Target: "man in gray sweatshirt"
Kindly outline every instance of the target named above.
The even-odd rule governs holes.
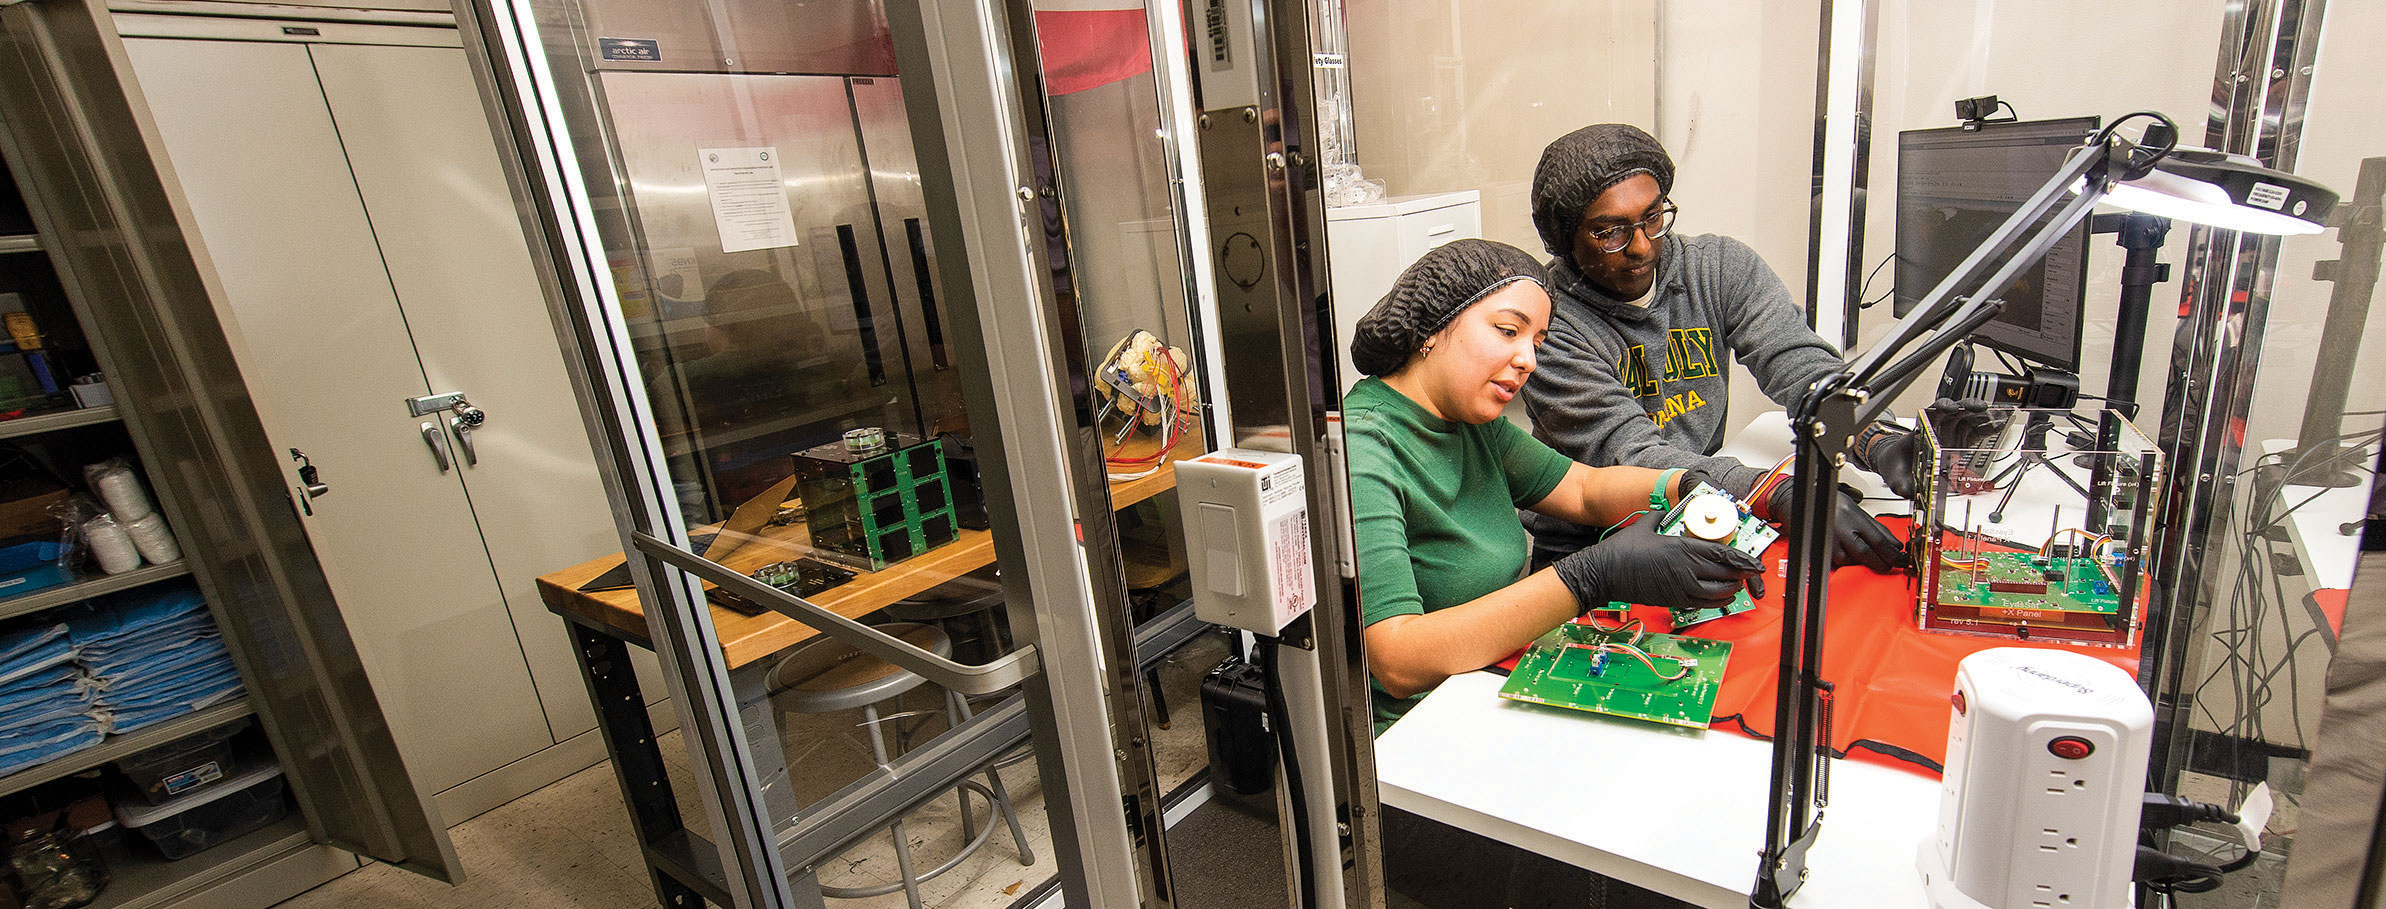
[[[1843,367],[1839,353],[1809,328],[1783,283],[1749,246],[1725,236],[1671,234],[1673,162],[1653,137],[1629,124],[1600,124],[1574,131],[1547,146],[1536,171],[1531,200],[1535,224],[1552,259],[1552,323],[1523,395],[1538,439],[1587,464],[1693,469],[1745,500],[1768,470],[1713,455],[1724,442],[1731,359],[1745,363],[1767,397],[1793,411],[1814,381]],[[1834,561],[1888,572],[1906,562],[1902,543],[1843,493],[1835,522]],[[1527,513],[1524,518],[1535,539],[1534,565],[1542,564],[1594,542],[1599,530]],[[1789,497],[1786,482],[1752,505],[1763,518],[1782,522]]]

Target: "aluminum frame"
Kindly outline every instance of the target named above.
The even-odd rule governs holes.
[[[1810,325],[1827,339],[1835,335],[1842,354],[1856,347],[1860,317],[1866,202],[1862,189],[1868,185],[1878,6],[1874,0],[1821,0],[1813,156],[1814,203],[1810,217],[1806,286]],[[1836,272],[1830,271],[1826,249],[1847,250]],[[1831,298],[1841,301],[1836,309],[1825,309]],[[1849,149],[1845,159],[1834,150]]]
[[[1211,0],[1186,12],[1186,32],[1208,39],[1187,42],[1198,143],[1212,238],[1248,232],[1264,253],[1265,269],[1255,283],[1218,286],[1217,322],[1221,341],[1237,350],[1272,349],[1277,369],[1237,367],[1222,386],[1235,403],[1228,436],[1235,444],[1288,450],[1303,458],[1313,526],[1336,526],[1336,490],[1348,488],[1327,441],[1340,398],[1325,244],[1323,185],[1311,127],[1318,119],[1309,4],[1295,0]],[[1312,569],[1321,580],[1306,634],[1288,633],[1282,654],[1304,779],[1318,892],[1340,894],[1344,906],[1380,906],[1383,898],[1371,702],[1356,609],[1356,583],[1338,570],[1339,533],[1312,534]],[[1292,825],[1286,824],[1287,863],[1296,862]],[[1214,244],[1202,257],[1223,256],[1222,244]],[[1293,867],[1288,882],[1308,871]],[[1280,812],[1292,810],[1279,792]]]
[[[979,447],[999,563],[1020,568],[1003,579],[1013,632],[1040,649],[1047,672],[1027,682],[1030,724],[1037,740],[1042,774],[1064,894],[1070,905],[1168,907],[1175,899],[1166,855],[1161,798],[1146,725],[1131,622],[1097,419],[1090,401],[1069,391],[1087,386],[1090,369],[1072,331],[1077,325],[1066,215],[1034,48],[1032,11],[1024,1],[991,6],[966,0],[899,0],[886,5],[921,172],[949,178],[923,181],[932,233],[964,254],[938,256],[948,294],[981,305],[955,308],[956,345],[1005,366],[1000,376],[967,369],[963,391],[973,413],[994,416],[1000,444]],[[986,323],[993,316],[1009,317],[999,332]],[[1017,531],[1001,532],[1015,515]]]
[[[2173,793],[2187,764],[2192,692],[2183,691],[2184,680],[2201,671],[2200,651],[2194,647],[2197,619],[2221,595],[2218,577],[2206,569],[2210,538],[2234,498],[2243,445],[2227,428],[2251,407],[2280,246],[2279,239],[2194,226],[2184,258],[2192,284],[2182,290],[2193,306],[2185,322],[2189,333],[2174,343],[2174,369],[2166,385],[2164,413],[2156,440],[2172,467],[2162,507],[2166,520],[2154,557],[2154,594],[2147,619],[2140,683],[2156,704],[2156,742],[2147,780],[2151,789]],[[2223,28],[2204,146],[2252,156],[2268,167],[2293,170],[2326,1],[2322,0],[2249,0],[2231,5]],[[2241,250],[2254,253],[2252,268],[2239,268]]]

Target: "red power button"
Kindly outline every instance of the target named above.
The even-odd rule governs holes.
[[[1951,701],[1956,711],[1960,715],[1966,714],[1967,706],[1965,695],[1961,690],[1958,690],[1951,695]]]
[[[2052,740],[2048,745],[2048,751],[2061,758],[2073,760],[2083,759],[2093,753],[2094,747],[2092,743],[2084,739],[2072,736],[2064,736]]]

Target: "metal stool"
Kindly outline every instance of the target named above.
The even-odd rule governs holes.
[[[883,770],[892,760],[877,706],[925,683],[921,676],[858,650],[850,645],[824,635],[800,646],[781,659],[770,673],[766,689],[775,708],[783,713],[816,714],[862,709],[875,761]],[[968,793],[974,791],[1003,816],[1017,845],[1022,866],[1034,864],[1033,852],[994,765],[987,766],[984,784],[965,778],[955,788],[965,845],[941,865],[922,873],[915,871],[904,820],[899,817],[890,823],[900,878],[893,883],[854,888],[820,887],[825,896],[842,899],[871,897],[904,890],[911,909],[923,909],[918,885],[954,869],[989,840],[995,828],[991,822],[978,832],[968,804]],[[942,657],[951,655],[951,639],[936,627],[913,623],[892,623],[877,629]],[[972,715],[964,697],[948,690],[945,694],[947,719],[953,727],[967,721]]]
[[[962,662],[979,665],[999,658],[1009,651],[1008,636],[996,611],[1005,605],[998,570],[989,568],[959,577],[885,607],[883,614],[895,620],[936,625],[958,639],[966,630],[968,639],[954,646]]]

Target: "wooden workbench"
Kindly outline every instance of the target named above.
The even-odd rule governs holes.
[[[858,618],[992,564],[996,558],[990,531],[962,530],[956,540],[877,571],[857,571],[853,579],[808,599],[848,618]],[[616,553],[538,577],[540,599],[550,610],[568,619],[596,625],[627,641],[651,648],[643,607],[634,587],[584,593],[579,587],[623,563],[623,555]],[[813,628],[773,611],[751,616],[708,603],[724,652],[734,670],[817,635]],[[766,527],[760,538],[737,547],[721,564],[746,573],[773,562],[813,555],[805,528],[794,525]],[[1111,483],[1112,508],[1123,509],[1175,487],[1174,462],[1199,451],[1199,439],[1187,438],[1156,473],[1144,478]],[[730,546],[731,540],[716,539],[714,546]]]

